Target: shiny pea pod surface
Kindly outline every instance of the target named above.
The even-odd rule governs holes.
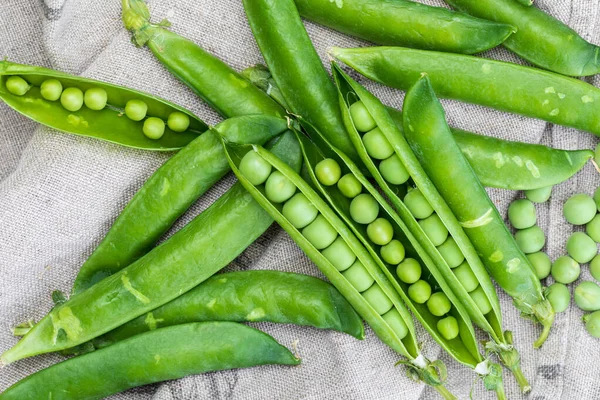
[[[207,372],[271,364],[297,365],[301,362],[286,348],[278,343],[270,336],[253,328],[233,322],[204,322],[172,326],[140,334],[104,349],[67,360],[40,371],[13,385],[0,395],[1,400],[35,400],[42,399],[65,400],[85,400],[100,399],[135,387]]]
[[[65,132],[99,139],[126,146],[148,150],[168,151],[177,150],[184,147],[209,127],[190,112],[176,105],[152,95],[112,84],[75,76],[45,68],[12,63],[7,60],[0,62],[0,99],[12,108],[29,118],[49,127]],[[144,122],[131,120],[124,114],[127,101],[139,100],[148,106],[148,115],[161,121],[167,121],[170,115],[176,111],[189,118],[189,127],[183,132],[176,132],[167,127],[159,138],[152,139],[144,134]],[[11,78],[18,77],[29,86],[24,93],[12,89]],[[101,98],[83,95],[91,91],[102,91],[107,98],[105,106]],[[49,88],[47,83],[42,92],[42,85],[48,81],[54,82],[54,87]],[[60,97],[54,101],[58,92]]]

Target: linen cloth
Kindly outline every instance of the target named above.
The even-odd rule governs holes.
[[[152,173],[171,155],[141,151],[58,132],[39,126],[0,103],[0,352],[17,343],[9,328],[28,319],[40,320],[51,308],[50,293],[57,288],[68,293],[79,267],[97,246],[121,210]],[[297,367],[270,366],[206,374],[136,389],[110,397],[114,399],[154,399],[158,400],[221,399],[435,399],[439,396],[431,389],[409,380],[401,367],[393,367],[399,356],[380,342],[368,327],[366,340],[358,341],[343,334],[301,327],[262,323],[253,325],[266,331],[289,348],[295,342],[303,363]],[[17,62],[43,66],[139,89],[164,97],[193,111],[211,125],[219,122],[220,118],[163,68],[147,49],[138,49],[130,43],[130,34],[122,27],[120,1],[69,0],[2,0],[0,7],[0,55]],[[588,336],[581,321],[582,312],[573,305],[557,317],[551,336],[541,350],[533,351],[532,344],[540,330],[521,318],[507,296],[500,293],[506,328],[514,331],[515,343],[521,353],[523,370],[533,387],[530,400],[600,399],[600,342]],[[174,31],[188,37],[238,70],[263,61],[248,26],[240,0],[152,0],[149,5],[155,21],[168,17]],[[451,101],[443,101],[450,123],[456,127],[509,139],[542,143],[565,149],[593,148],[598,140],[593,135],[535,120]],[[225,270],[274,269],[322,276],[281,228],[275,224]],[[573,192],[593,193],[600,180],[590,164],[574,178],[554,188],[550,202],[537,206],[539,223],[547,234],[547,250],[552,260],[565,253],[565,241],[574,228],[562,218],[562,204]],[[575,28],[585,39],[600,42],[600,0],[537,0],[536,5]],[[493,399],[474,378],[474,374],[451,359],[418,327],[426,356],[443,359],[448,367],[448,388],[460,398]],[[14,363],[0,370],[0,392],[26,376],[63,359],[57,355],[46,355]],[[305,24],[318,52],[326,64],[328,46],[364,46],[368,44],[309,22]],[[198,201],[166,236],[178,230],[231,186],[234,179],[230,174]],[[403,93],[361,80],[387,104],[401,108]],[[517,192],[493,190],[489,191],[503,216],[510,201],[523,195]],[[508,398],[523,399],[511,374],[503,374]],[[482,56],[523,63],[515,56],[500,47]],[[580,280],[591,279],[588,268],[584,267]],[[422,0],[428,4],[443,6],[440,0]],[[586,80],[598,86],[597,76]]]

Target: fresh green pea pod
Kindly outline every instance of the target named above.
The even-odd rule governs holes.
[[[170,151],[183,148],[200,134],[208,129],[207,125],[190,112],[174,104],[155,96],[117,85],[71,75],[41,67],[17,64],[5,60],[0,62],[0,99],[20,113],[42,124],[64,132],[95,138],[122,145],[147,150]],[[125,105],[131,100],[141,100],[146,104],[148,116],[156,117],[164,121],[168,120],[170,113],[180,112],[189,118],[189,127],[183,132],[175,132],[167,127],[163,136],[158,139],[150,139],[143,132],[144,121],[136,121],[124,116]],[[102,89],[107,97],[106,104],[102,109],[94,110],[85,105],[75,111],[69,111],[58,101],[47,100],[41,93],[40,85],[49,80],[60,81],[61,88],[58,92],[59,96],[63,88],[77,88],[82,95],[81,99],[83,103],[83,93],[90,89]],[[20,95],[12,93],[7,85],[10,78],[19,77],[27,84],[25,93]]]
[[[500,110],[540,119],[556,124],[571,127],[600,135],[600,89],[580,80],[537,69],[504,62],[470,56],[394,47],[373,47],[357,49],[331,48],[330,55],[348,65],[363,75],[385,85],[407,91],[419,78],[421,73],[426,72],[429,76],[433,87],[438,96],[489,107]]]
[[[191,205],[195,201],[230,170],[219,139],[220,134],[226,135],[230,140],[248,143],[263,143],[287,130],[287,121],[281,118],[257,115],[232,118],[225,121],[203,134],[170,159],[148,179],[144,185],[135,195],[117,219],[101,243],[81,267],[73,286],[73,294],[80,293],[110,275],[124,268],[148,252],[160,238]]]
[[[510,24],[517,27],[517,31],[505,41],[503,45],[529,62],[542,68],[566,75],[575,76],[586,76],[600,73],[600,63],[598,59],[599,47],[585,40],[576,32],[565,24],[536,7],[523,7],[522,2],[532,4],[527,0],[464,0],[445,0],[448,4],[462,11],[478,17],[494,21]]]
[[[415,2],[402,0],[344,0],[343,5],[329,0],[295,0],[295,4],[303,17],[337,30],[381,45],[391,45],[467,54],[478,53],[496,46],[505,41],[516,30],[513,26],[484,19],[475,18],[440,7],[434,7]]]
[[[210,207],[165,242],[132,264],[54,308],[15,345],[0,357],[0,364],[7,364],[27,357],[74,347],[97,337],[178,297],[196,286],[224,267],[260,236],[271,224],[273,220],[241,185],[236,184]],[[273,152],[291,164],[291,168],[299,170],[303,159],[294,132],[286,132],[273,145]]]
[[[270,336],[256,329],[233,322],[205,322],[172,326],[141,334],[118,343],[108,348],[70,359],[40,371],[13,385],[0,395],[0,400],[35,400],[42,399],[65,400],[85,400],[100,399],[135,387],[184,377],[193,374],[270,364],[297,365],[301,362],[286,348],[278,343]]]
[[[519,248],[493,203],[490,199],[454,140],[447,125],[443,108],[436,98],[427,76],[423,76],[410,91],[404,106],[404,116],[405,136],[423,168],[458,219],[490,274],[504,291],[512,297],[515,305],[524,315],[532,317],[542,324],[543,332],[533,345],[537,348],[543,344],[548,335],[554,319],[554,310],[543,294],[542,287],[529,261]]]

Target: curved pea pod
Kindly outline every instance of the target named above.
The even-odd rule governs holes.
[[[148,252],[159,239],[190,206],[195,201],[230,170],[229,165],[223,151],[219,136],[224,135],[231,140],[248,143],[264,143],[287,130],[287,120],[269,116],[253,115],[233,118],[225,121],[200,136],[170,159],[152,175],[130,201],[114,223],[103,240],[82,266],[73,285],[73,294],[80,293],[108,276],[121,270]]]
[[[0,357],[0,364],[7,364],[27,357],[50,352],[59,351],[77,346],[112,330],[137,317],[155,309],[182,295],[207,279],[232,261],[270,226],[273,220],[240,184],[236,184],[212,205],[165,242],[132,264],[54,308],[15,345]],[[294,133],[286,132],[272,145],[273,152],[290,164],[293,169],[300,170],[302,156]]]
[[[372,47],[359,49],[348,49],[334,48],[329,52],[332,56],[348,65],[366,77],[391,87],[407,90],[419,79],[421,73],[426,72],[429,76],[433,87],[438,96],[481,105],[500,110],[540,119],[560,125],[571,127],[600,135],[600,89],[580,80],[537,69],[504,62],[470,56],[393,47]]]
[[[83,400],[100,399],[139,386],[180,378],[194,374],[272,364],[297,365],[301,362],[286,348],[278,343],[269,335],[250,327],[232,322],[203,322],[168,327],[141,334],[101,350],[67,360],[38,372],[13,385],[0,395],[1,400],[33,400],[42,399],[69,400]]]
[[[526,316],[532,317],[542,324],[543,332],[533,346],[540,347],[547,337],[554,320],[554,312],[549,302],[544,295],[539,281],[527,258],[520,250],[485,190],[475,175],[453,139],[446,124],[444,112],[432,89],[428,79],[424,76],[410,91],[404,106],[404,121],[406,137],[425,170],[460,222],[491,276],[496,280],[500,287],[513,298],[516,307]]]
[[[166,151],[178,150],[192,141],[201,133],[208,129],[207,125],[190,112],[174,104],[155,96],[124,87],[68,74],[41,67],[17,64],[5,60],[0,62],[0,99],[12,108],[27,117],[52,128],[65,132],[98,139],[130,147],[147,150]],[[96,88],[103,89],[107,96],[107,105],[100,110],[93,110],[84,105],[77,111],[69,111],[58,101],[47,100],[41,95],[40,87],[43,82],[50,79],[58,80],[64,88],[77,88],[84,92],[89,89]],[[143,132],[144,121],[135,121],[124,115],[125,104],[130,100],[141,100],[148,106],[147,115],[167,121],[171,113],[178,112],[185,114],[190,120],[189,127],[183,132],[174,132],[167,125],[163,136],[158,139],[149,139]],[[15,76],[24,79],[28,86],[26,93],[19,95],[10,92],[6,85],[9,78]]]

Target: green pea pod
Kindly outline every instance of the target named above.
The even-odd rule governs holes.
[[[273,220],[241,185],[236,184],[210,207],[165,242],[126,268],[108,277],[87,290],[57,306],[24,336],[15,346],[0,356],[0,364],[5,364],[36,355],[71,348],[93,339],[178,297],[196,286],[224,267],[260,236],[271,224]],[[283,134],[273,146],[273,152],[282,157],[294,168],[299,170],[302,158],[294,133],[288,132]]]
[[[226,135],[230,140],[249,143],[263,143],[287,130],[287,121],[281,118],[257,115],[232,118],[225,121],[203,134],[171,158],[147,180],[143,187],[138,191],[117,219],[101,243],[81,267],[73,286],[73,294],[80,293],[108,276],[121,270],[148,252],[177,219],[204,193],[230,170],[219,139],[220,134]]]
[[[429,76],[433,87],[438,96],[481,105],[504,111],[541,119],[553,123],[584,130],[600,136],[600,89],[580,80],[537,69],[504,62],[470,56],[390,47],[371,47],[373,48],[351,49],[332,48],[330,54],[367,77],[391,87],[407,90],[419,79],[421,73],[426,72]]]
[[[533,317],[543,325],[543,332],[533,346],[540,347],[547,337],[554,319],[554,311],[544,295],[539,281],[527,258],[520,250],[492,202],[450,134],[441,105],[435,95],[427,77],[423,77],[410,91],[404,106],[404,121],[406,137],[425,170],[460,222],[491,276],[513,299],[516,306],[524,315]]]
[[[278,343],[270,336],[251,327],[231,322],[203,322],[168,327],[141,334],[102,350],[67,360],[38,372],[13,385],[0,395],[0,400],[35,400],[42,399],[65,400],[85,400],[100,399],[135,387],[184,377],[193,374],[270,364],[297,365],[301,362],[286,348]]]
[[[532,4],[527,0],[453,0],[445,0],[448,4],[460,10],[481,18],[513,25],[517,27],[516,33],[509,37],[503,44],[507,48],[531,63],[545,69],[566,75],[575,76],[586,76],[600,73],[600,62],[598,58],[600,48],[584,39],[575,31],[560,21],[534,6],[530,7],[523,7],[522,2]]]
[[[190,112],[174,104],[155,96],[124,87],[71,75],[41,67],[17,64],[5,60],[0,62],[0,99],[20,113],[42,124],[61,131],[83,136],[95,138],[130,147],[148,150],[165,151],[178,150],[192,141],[201,133],[208,129],[207,125]],[[107,96],[107,104],[102,110],[94,110],[83,105],[78,111],[69,111],[58,101],[51,101],[44,98],[41,93],[40,87],[43,82],[51,79],[58,80],[64,88],[77,88],[84,92],[89,89],[96,88],[103,89]],[[176,111],[185,114],[190,120],[189,128],[182,132],[174,132],[167,125],[163,136],[158,139],[150,139],[143,132],[144,121],[134,121],[124,115],[125,104],[130,100],[141,100],[148,106],[147,115],[167,121],[170,114]],[[19,95],[12,93],[7,87],[7,80],[12,77],[19,77],[25,80],[28,86],[26,93]]]
[[[391,45],[467,54],[478,53],[494,47],[505,41],[516,29],[510,25],[472,17],[443,8],[429,6],[416,2],[401,0],[345,0],[341,3],[328,0],[295,0],[296,6],[303,17],[342,32],[382,45]]]

